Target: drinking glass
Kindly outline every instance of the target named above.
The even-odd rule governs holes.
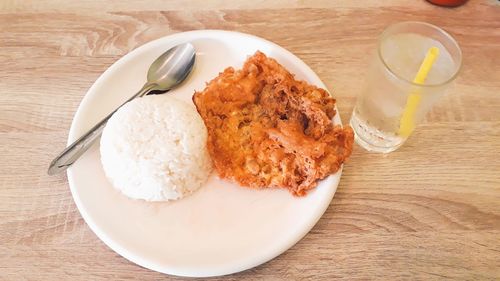
[[[418,123],[422,120],[433,105],[445,92],[456,78],[462,64],[462,55],[458,44],[449,34],[440,28],[430,24],[421,22],[402,22],[389,26],[379,37],[377,52],[373,57],[363,89],[359,96],[351,118],[350,124],[354,130],[357,144],[370,151],[386,153],[395,150],[403,144]],[[434,55],[432,64],[428,60],[430,52]],[[426,64],[428,73],[421,73]]]

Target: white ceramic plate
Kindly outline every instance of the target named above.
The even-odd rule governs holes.
[[[100,239],[112,249],[127,259],[146,268],[173,275],[201,277],[229,274],[249,269],[270,260],[293,246],[314,226],[330,204],[340,179],[341,171],[325,179],[304,198],[293,197],[285,190],[252,190],[218,179],[214,174],[203,188],[192,195],[176,202],[152,203],[131,200],[113,189],[105,177],[100,162],[99,148],[97,143],[68,170],[69,185],[78,209],[87,223]],[[202,90],[207,82],[228,66],[241,67],[245,59],[259,49],[274,58],[299,78],[321,87],[326,88],[315,73],[301,60],[288,51],[273,43],[257,37],[235,32],[207,30],[174,34],[148,43],[127,54],[104,72],[90,89],[80,105],[72,123],[68,143],[72,142],[138,90],[145,82],[145,75],[152,61],[169,48],[184,42],[190,42],[195,46],[197,53],[194,71],[185,84],[169,93],[189,102],[195,90]],[[334,120],[337,125],[341,123],[337,113]]]

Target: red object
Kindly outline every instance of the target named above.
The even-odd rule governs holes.
[[[464,2],[467,2],[467,0],[426,0],[429,2],[436,5],[450,7],[456,7],[466,3]]]

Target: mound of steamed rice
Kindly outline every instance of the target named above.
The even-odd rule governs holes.
[[[206,147],[207,137],[207,132],[203,122],[193,106],[168,95],[152,95],[133,100],[120,108],[109,120],[103,132],[100,144],[101,160],[105,174],[114,187],[129,197],[149,201],[162,201],[179,199],[195,191],[205,183],[211,171],[211,161]]]

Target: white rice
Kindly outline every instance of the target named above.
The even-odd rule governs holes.
[[[162,201],[179,199],[195,191],[205,183],[211,171],[211,161],[206,147],[207,137],[207,132],[203,122],[193,105],[184,102],[167,95],[153,95],[133,100],[122,107],[110,118],[103,132],[100,143],[101,161],[106,175],[114,187],[131,198],[152,201]]]

